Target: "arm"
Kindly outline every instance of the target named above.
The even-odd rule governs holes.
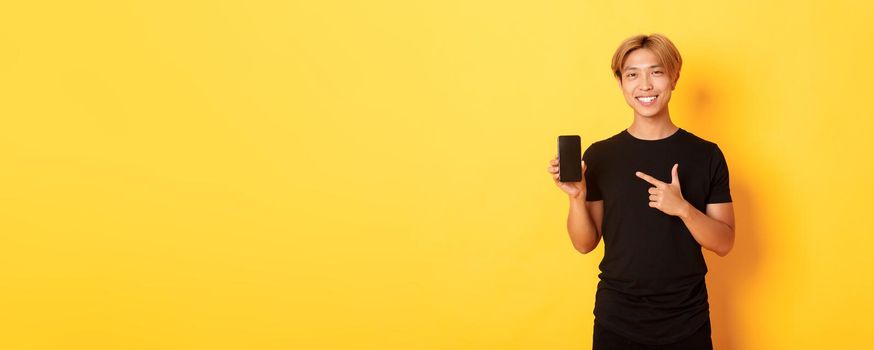
[[[586,201],[587,193],[587,188],[585,180],[577,182],[559,182],[559,176],[558,157],[551,159],[548,170],[557,186],[568,194],[570,203],[567,224],[567,230],[573,245],[576,250],[583,254],[585,254],[595,249],[599,242],[601,237],[601,224],[603,216],[603,200],[593,201]],[[581,160],[581,170],[586,176],[586,167],[585,162]]]
[[[585,201],[586,193],[581,191],[578,196],[569,196],[570,203],[567,224],[567,229],[571,240],[576,250],[583,254],[590,252],[596,248],[601,238],[601,224],[603,216],[603,200],[595,201]]]
[[[698,243],[703,247],[714,252],[720,256],[725,256],[732,249],[734,241],[734,219],[732,203],[711,203],[706,206],[706,215],[686,201],[682,195],[678,173],[678,163],[672,169],[672,183],[665,183],[639,171],[635,174],[654,186],[649,189],[650,197],[649,207],[658,209],[667,214],[680,217]]]
[[[707,204],[706,209],[706,214],[702,212],[687,202],[685,202],[684,208],[678,216],[681,218],[698,243],[703,247],[714,252],[723,258],[733,247],[735,235],[734,224],[733,203],[719,203]]]

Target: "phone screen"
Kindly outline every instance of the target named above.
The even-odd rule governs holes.
[[[560,135],[558,138],[559,175],[559,182],[577,182],[582,181],[581,156],[581,139],[579,135]]]

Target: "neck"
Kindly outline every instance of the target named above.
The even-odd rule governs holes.
[[[633,136],[640,139],[651,140],[658,140],[669,136],[678,130],[678,127],[672,123],[667,108],[655,116],[648,117],[642,116],[635,112],[633,124],[626,130]]]

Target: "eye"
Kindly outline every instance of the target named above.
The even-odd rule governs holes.
[[[661,74],[664,72],[660,71],[656,71],[653,73],[657,74]]]
[[[628,77],[630,77],[636,75],[636,73],[629,73],[625,76]]]

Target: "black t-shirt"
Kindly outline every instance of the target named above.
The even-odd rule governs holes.
[[[725,158],[718,146],[679,127],[671,136],[657,140],[637,139],[625,130],[607,139],[595,142],[586,149],[583,156],[586,166],[587,201],[605,200],[602,233],[605,253],[601,264],[594,311],[595,322],[640,343],[659,345],[681,340],[696,331],[709,320],[709,305],[705,279],[707,269],[701,248],[681,219],[649,206],[649,189],[652,185],[635,175],[636,170],[648,174],[663,182],[670,183],[673,164],[678,163],[678,175],[683,198],[703,213],[708,203],[731,202],[728,170]]]

